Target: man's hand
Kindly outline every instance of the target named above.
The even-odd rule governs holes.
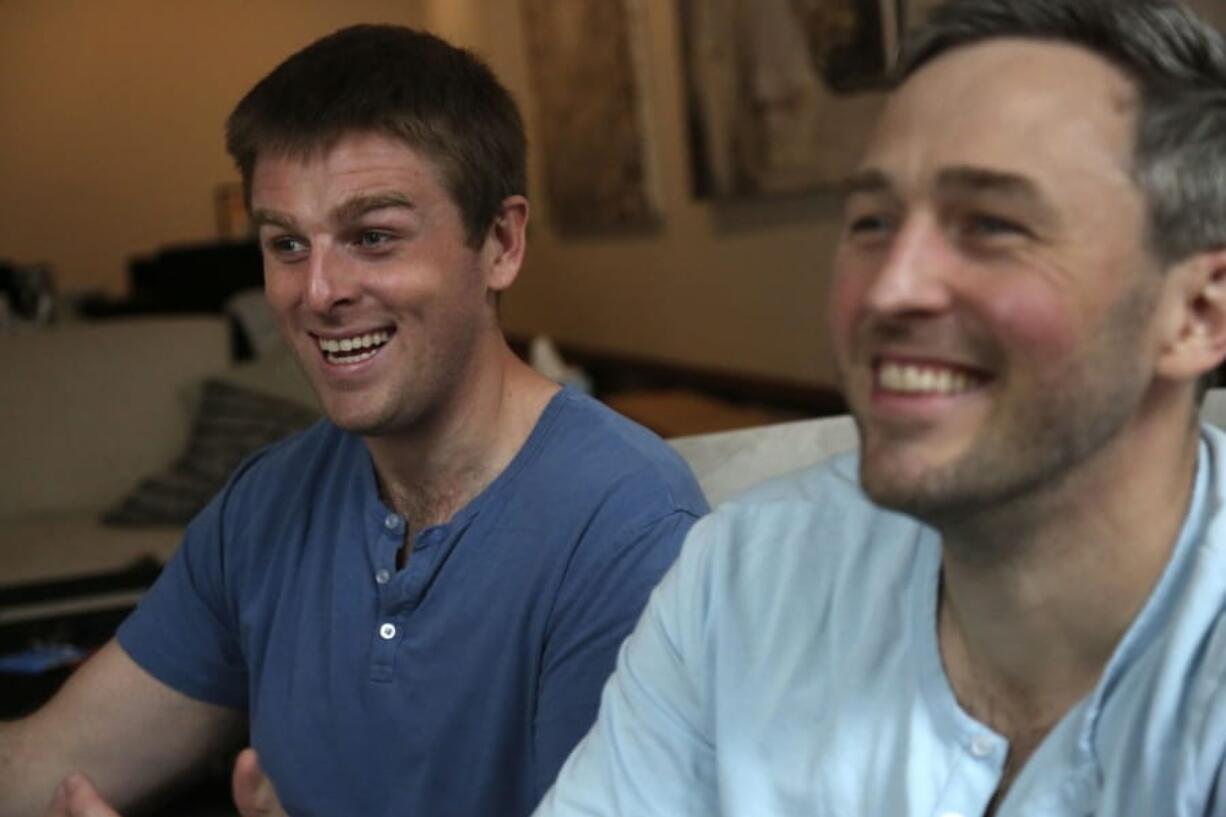
[[[46,811],[46,817],[120,817],[99,794],[90,779],[80,772],[74,772],[65,777],[56,789]]]
[[[273,783],[263,772],[254,749],[246,748],[237,756],[232,777],[232,790],[235,804],[242,817],[288,817],[281,807]],[[44,817],[121,817],[102,797],[87,776],[79,772],[72,772],[57,787]]]
[[[277,794],[271,780],[264,774],[255,751],[250,747],[243,750],[236,759],[232,777],[232,788],[233,798],[241,817],[288,817],[281,807]],[[83,813],[78,817],[110,817],[105,812],[96,815]]]

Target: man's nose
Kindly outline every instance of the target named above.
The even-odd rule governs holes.
[[[891,317],[940,313],[949,306],[951,299],[948,274],[956,260],[936,220],[926,215],[917,214],[904,221],[896,237],[875,273],[865,295],[865,305],[878,315]]]
[[[359,278],[350,260],[334,248],[329,247],[319,252],[313,253],[308,262],[307,301],[310,308],[318,313],[327,313],[339,306],[356,301],[359,289]]]

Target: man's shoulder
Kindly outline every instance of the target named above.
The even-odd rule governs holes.
[[[706,502],[690,468],[678,453],[655,433],[619,414],[593,398],[567,388],[556,397],[556,410],[548,422],[547,436],[536,471],[553,475],[566,490],[633,493],[653,502],[660,502],[697,514],[706,512]]]
[[[365,448],[360,438],[339,428],[325,417],[303,430],[254,452],[238,468],[230,478],[225,494],[258,495],[265,502],[270,495],[288,492],[299,493],[306,485],[316,489],[331,481],[345,482],[353,464],[365,456]]]
[[[858,460],[854,452],[767,481],[721,503],[710,516],[698,523],[691,535],[695,556],[705,549],[710,568],[734,581],[767,581],[766,574],[778,577],[818,574],[830,578],[855,574],[889,574],[909,563],[915,545],[923,541],[935,546],[935,534],[915,519],[874,504],[861,490],[857,476]]]
[[[727,505],[743,508],[768,505],[784,506],[793,502],[806,506],[819,505],[834,502],[859,506],[872,504],[860,487],[858,475],[858,451],[852,451],[828,458],[800,469],[771,478],[750,487],[726,500]]]
[[[613,410],[603,403],[574,389],[567,388],[557,395],[558,412],[552,433],[569,441],[636,463],[645,462],[662,463],[669,467],[683,463],[680,457],[655,433]]]
[[[826,459],[809,466],[762,481],[723,501],[718,508],[725,525],[740,525],[751,519],[755,525],[772,519],[789,526],[828,525],[838,523],[838,529],[843,530],[854,519],[870,524],[880,519],[903,520],[909,524],[917,524],[909,518],[875,505],[862,490],[858,476],[858,452],[853,451]]]

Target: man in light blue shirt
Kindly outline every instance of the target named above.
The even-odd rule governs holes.
[[[829,320],[843,387],[862,437],[859,454],[764,486],[700,521],[622,651],[594,728],[570,757],[537,817],[768,815],[1226,816],[1226,435],[1195,422],[1205,380],[1226,356],[1226,48],[1218,35],[1169,0],[952,0],[918,33],[862,163],[847,184],[844,226],[835,261]]]

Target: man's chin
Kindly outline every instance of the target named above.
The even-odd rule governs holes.
[[[366,407],[362,407],[347,405],[335,400],[329,400],[321,393],[320,402],[325,416],[336,426],[345,431],[363,436],[377,436],[383,432],[385,426],[389,424],[388,418],[382,416]]]
[[[970,495],[976,493],[974,486],[966,484],[966,480],[960,478],[960,470],[955,466],[909,463],[897,458],[867,457],[860,460],[860,480],[863,491],[873,502],[881,507],[915,517],[928,523],[945,517],[950,513],[966,506]]]

